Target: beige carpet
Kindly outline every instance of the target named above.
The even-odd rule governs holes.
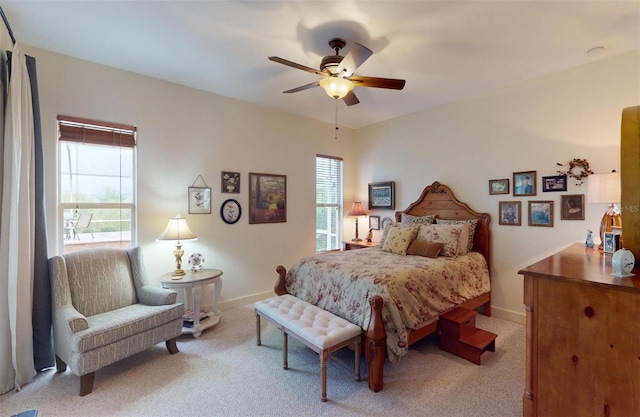
[[[525,333],[522,325],[495,318],[477,317],[478,327],[497,333],[496,352],[483,353],[483,364],[479,366],[438,349],[436,338],[428,338],[416,344],[399,364],[386,366],[384,389],[376,394],[368,389],[366,379],[366,365],[363,358],[363,381],[357,383],[353,377],[353,353],[346,349],[335,353],[328,367],[328,403],[320,402],[319,360],[316,354],[290,338],[289,370],[282,370],[281,334],[263,320],[263,347],[255,345],[255,317],[251,305],[225,311],[221,324],[205,331],[198,340],[184,335],[178,342],[180,353],[170,356],[162,344],[97,372],[93,393],[84,397],[78,396],[79,378],[69,372],[57,375],[54,370],[44,371],[20,391],[0,396],[0,415],[9,416],[22,410],[37,408],[39,417],[56,416],[395,416],[520,416],[525,376]]]

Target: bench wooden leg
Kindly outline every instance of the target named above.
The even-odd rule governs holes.
[[[322,349],[319,354],[320,359],[321,375],[321,400],[325,403],[327,400],[326,384],[327,376],[327,363],[329,354],[327,349]]]
[[[256,313],[256,338],[257,346],[261,346],[261,328],[260,315]]]
[[[283,369],[288,369],[288,337],[287,333],[283,329]]]

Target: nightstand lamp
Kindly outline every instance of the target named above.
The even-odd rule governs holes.
[[[359,238],[358,233],[358,217],[364,216],[368,215],[367,214],[364,210],[361,202],[354,202],[352,205],[351,209],[348,213],[348,217],[349,216],[355,217],[355,238],[351,239],[353,240],[351,241],[358,242],[363,240]]]
[[[599,174],[593,174],[588,176],[587,190],[589,203],[610,204],[602,218],[599,231],[601,242],[598,249],[603,252],[604,244],[604,232],[611,232],[613,227],[621,227],[620,209],[615,205],[621,201],[621,188],[620,173],[613,171],[611,173]]]
[[[176,249],[173,253],[175,258],[176,268],[172,275],[175,277],[183,277],[185,274],[181,267],[184,251],[182,248],[182,241],[192,240],[196,240],[197,238],[191,231],[189,228],[185,218],[178,214],[174,217],[170,218],[167,226],[163,233],[155,240],[160,241],[176,241]]]

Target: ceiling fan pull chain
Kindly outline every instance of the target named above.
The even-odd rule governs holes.
[[[334,99],[335,105],[335,128],[334,139],[337,140],[338,130],[339,130],[338,123],[338,99]]]

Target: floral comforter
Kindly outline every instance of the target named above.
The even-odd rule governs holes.
[[[475,251],[463,256],[429,258],[418,256],[404,256],[383,251],[379,248],[366,248],[356,250],[319,254],[301,259],[287,272],[285,285],[289,293],[312,304],[316,305],[366,329],[370,319],[370,308],[368,300],[375,295],[379,295],[386,301],[381,314],[387,335],[387,351],[389,360],[395,364],[408,350],[408,331],[415,328],[459,304],[489,291],[490,285],[488,268],[484,257]]]

